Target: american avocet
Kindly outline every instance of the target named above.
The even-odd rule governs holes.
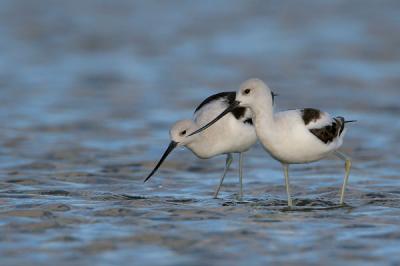
[[[236,95],[235,101],[232,101],[229,107],[208,124],[188,135],[189,137],[207,128],[220,119],[227,113],[234,108],[241,107],[249,107],[253,114],[253,121],[257,135],[265,149],[271,156],[282,163],[285,179],[286,188],[288,200],[288,206],[293,206],[290,192],[289,175],[289,164],[296,164],[307,163],[317,161],[332,153],[341,159],[345,161],[345,174],[340,196],[340,204],[343,204],[346,186],[348,181],[351,165],[350,157],[337,150],[342,144],[345,131],[345,124],[352,121],[347,121],[342,117],[331,118],[329,114],[316,109],[310,108],[291,110],[274,113],[273,106],[273,93],[263,81],[258,79],[250,79],[243,83]]]
[[[227,116],[219,123],[206,132],[193,136],[188,136],[189,133],[204,125],[231,105],[235,100],[236,92],[223,92],[211,96],[204,100],[196,109],[194,115],[194,121],[190,120],[180,120],[173,125],[170,131],[170,137],[171,141],[168,147],[155,167],[143,182],[145,182],[154,174],[172,150],[178,146],[185,146],[190,150],[198,157],[204,159],[210,158],[217,155],[226,154],[226,158],[225,169],[220,180],[220,182],[214,194],[214,198],[217,197],[225,176],[233,160],[232,153],[239,153],[239,177],[240,187],[239,198],[241,199],[243,195],[242,175],[243,161],[243,152],[247,151],[256,142],[257,138],[251,117],[251,113],[248,108],[240,107],[232,108]]]

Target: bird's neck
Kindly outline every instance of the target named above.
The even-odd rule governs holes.
[[[262,128],[266,127],[269,128],[273,128],[275,122],[273,106],[272,105],[264,104],[259,104],[252,107],[253,116],[255,121],[256,128],[258,127]]]
[[[277,122],[275,118],[274,113],[273,106],[264,104],[259,106],[253,110],[254,123],[255,127],[256,133],[260,141],[267,150],[271,155],[275,154],[276,150],[275,144],[279,138],[279,133],[277,129]]]

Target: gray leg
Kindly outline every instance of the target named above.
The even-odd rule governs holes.
[[[239,200],[242,200],[243,196],[243,186],[242,182],[243,170],[243,153],[240,153],[239,158],[239,181],[240,185]]]
[[[345,161],[345,175],[342,187],[340,198],[340,204],[342,204],[344,203],[344,199],[346,187],[347,185],[351,167],[351,159],[346,155],[338,151],[335,151],[335,155],[339,158]]]
[[[218,185],[217,189],[214,194],[214,198],[217,198],[218,195],[224,179],[227,172],[231,164],[233,159],[231,154],[229,154],[231,153],[227,154],[226,160],[225,169],[222,176],[220,180],[219,187]]]
[[[288,170],[289,172],[289,165],[287,164],[282,164],[284,172],[285,177],[285,181],[286,189],[288,200],[288,206],[290,207],[294,206],[293,205],[291,197],[290,186]]]

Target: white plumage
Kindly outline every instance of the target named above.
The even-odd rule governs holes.
[[[301,114],[301,110],[289,110],[274,114],[273,118],[273,122],[269,123],[262,115],[255,118],[255,125],[257,134],[266,151],[270,153],[272,157],[284,163],[293,164],[305,163],[317,161],[327,156],[327,155],[341,146],[344,134],[340,134],[327,144],[322,141],[309,131],[312,129],[320,129],[330,125],[334,122],[328,113],[322,112],[320,118],[305,125]]]
[[[332,153],[341,159],[345,161],[345,168],[346,172],[341,192],[340,203],[343,204],[345,190],[351,166],[351,161],[347,156],[337,150],[342,145],[345,132],[345,123],[354,121],[345,121],[343,117],[337,117],[333,118],[327,113],[315,109],[309,108],[285,111],[276,113],[273,112],[274,94],[263,81],[256,79],[250,79],[243,83],[236,95],[235,99],[228,108],[209,123],[191,134],[191,136],[206,129],[211,130],[219,123],[212,125],[237,106],[249,108],[253,115],[253,121],[257,135],[264,148],[272,157],[281,162],[284,170],[288,200],[288,205],[292,207],[292,202],[290,192],[288,169],[288,164],[295,164],[313,162],[321,159]]]
[[[250,110],[248,108],[238,107],[233,109],[229,114],[222,118],[220,122],[208,131],[192,136],[187,136],[192,132],[196,130],[204,125],[227,108],[235,98],[236,92],[224,92],[210,96],[199,105],[196,109],[193,120],[180,120],[173,125],[170,131],[170,136],[171,142],[161,159],[145,180],[146,181],[153,175],[171,151],[177,146],[184,146],[193,152],[198,158],[206,159],[223,154],[227,154],[225,169],[214,196],[217,197],[227,171],[232,161],[232,153],[240,153],[239,166],[239,175],[240,189],[239,198],[242,198],[242,172],[243,152],[249,150],[252,145],[254,145],[257,139],[254,127],[252,123]]]

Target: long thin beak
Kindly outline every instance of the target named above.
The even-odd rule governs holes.
[[[235,101],[232,104],[219,115],[217,117],[207,124],[199,129],[193,132],[189,135],[187,136],[191,136],[200,132],[206,129],[223,117],[237,107],[240,103],[241,102]]]
[[[161,165],[163,162],[171,152],[178,144],[178,142],[172,141],[171,141],[168,147],[162,156],[160,160],[152,171],[147,177],[144,181],[145,183],[148,179],[152,178],[151,177],[157,170]]]

